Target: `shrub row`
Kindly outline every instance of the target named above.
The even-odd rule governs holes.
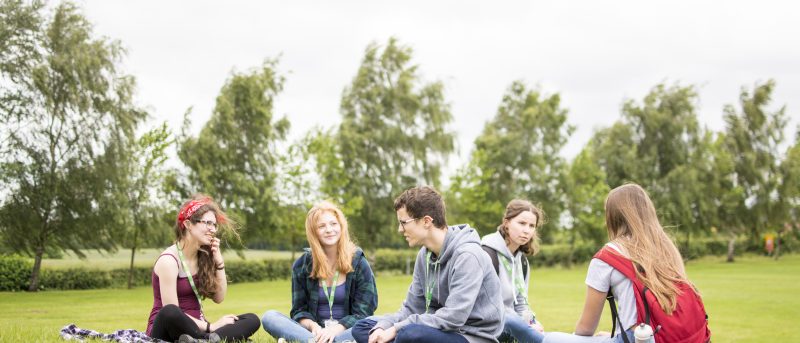
[[[79,268],[70,268],[68,269],[43,269],[40,275],[39,290],[71,290],[109,288],[127,288],[129,268],[106,270]],[[236,283],[290,278],[292,261],[286,260],[239,261],[226,263],[226,270],[229,282]],[[12,255],[0,255],[0,291],[20,291],[27,290],[30,280],[33,263],[30,259]],[[151,275],[152,269],[148,267],[134,267],[132,282],[134,286],[147,286],[151,284]]]
[[[127,287],[129,269],[125,268],[106,270],[80,268],[43,270],[40,276],[40,290],[54,289],[66,290]],[[292,261],[288,259],[275,260],[247,261],[226,261],[227,276],[230,283],[239,283],[290,278]],[[567,266],[583,263],[590,260],[599,247],[592,244],[581,243],[572,248],[564,244],[541,246],[540,251],[537,255],[529,258],[532,268],[558,265]],[[27,289],[33,264],[30,259],[14,255],[0,255],[0,291],[19,291]],[[375,272],[392,272],[409,273],[413,271],[417,250],[411,249],[396,250],[392,249],[378,249],[369,259]],[[677,242],[685,259],[691,259],[707,255],[723,255],[727,253],[727,242],[719,240],[707,240],[700,239],[689,242],[688,248],[683,242]],[[135,267],[133,281],[133,286],[147,286],[151,284],[151,267]],[[740,240],[737,244],[737,254],[742,253],[746,244]]]

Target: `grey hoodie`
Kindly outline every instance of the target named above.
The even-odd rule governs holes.
[[[499,262],[498,270],[501,290],[504,305],[507,312],[507,317],[511,312],[522,316],[522,312],[530,308],[524,295],[528,293],[528,288],[530,273],[530,269],[523,274],[521,258],[525,258],[524,253],[518,250],[516,254],[512,256],[511,252],[508,248],[504,239],[499,232],[497,232],[484,236],[482,240],[482,245],[490,247],[496,251],[499,259],[512,260],[511,268],[515,278],[518,275],[525,275],[524,284],[524,290],[525,294],[515,294],[517,293],[512,281],[512,277],[503,266],[502,262]]]
[[[496,338],[502,333],[504,312],[498,277],[486,252],[482,250],[477,232],[465,224],[449,227],[439,257],[432,256],[428,268],[430,276],[436,278],[429,310],[425,312],[425,283],[427,247],[421,248],[417,256],[411,285],[402,306],[398,312],[375,318],[377,322],[375,328],[387,329],[394,326],[398,331],[409,324],[421,324],[444,331],[456,332],[462,335],[470,342],[497,342]]]

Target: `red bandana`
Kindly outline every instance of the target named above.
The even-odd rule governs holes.
[[[200,200],[194,200],[190,201],[187,205],[182,208],[178,215],[177,220],[180,224],[185,220],[189,219],[200,207],[208,203],[206,199]],[[181,224],[182,228],[184,226]]]

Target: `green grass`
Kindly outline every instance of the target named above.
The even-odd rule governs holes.
[[[795,322],[800,316],[800,296],[796,293],[800,288],[800,255],[790,255],[778,261],[756,256],[741,258],[734,264],[723,263],[721,258],[707,258],[689,263],[687,267],[690,277],[702,291],[715,342],[756,342],[785,341],[793,336]],[[81,327],[106,332],[127,328],[144,330],[152,302],[152,291],[148,286],[130,290],[51,291],[38,293],[0,293],[0,342],[60,342],[57,331],[64,325],[74,323]],[[584,280],[586,265],[569,269],[557,268],[537,269],[532,272],[531,300],[538,315],[548,331],[572,332],[581,311],[585,294]],[[253,312],[260,316],[267,308],[287,312],[290,307],[290,284],[288,280],[230,285],[226,301],[220,305],[209,303],[204,304],[207,313],[212,319],[228,313]],[[380,275],[378,279],[379,295],[378,314],[396,310],[401,304],[410,280],[408,276]],[[600,323],[600,330],[610,330],[610,320],[607,309]],[[261,330],[254,337],[254,342],[275,342]]]
[[[82,252],[87,256],[81,259],[70,253],[65,253],[63,258],[57,259],[43,259],[42,264],[42,269],[63,269],[81,267],[108,270],[120,268],[127,268],[130,264],[130,250],[121,250],[111,253],[99,252],[95,250],[86,250]],[[292,255],[289,251],[243,250],[245,260],[282,259],[290,259]],[[158,255],[164,250],[163,248],[153,249],[138,249],[133,263],[137,266],[152,266]],[[238,261],[243,259],[233,250],[229,249],[224,251],[223,255],[226,261]],[[299,256],[298,252],[295,256]]]

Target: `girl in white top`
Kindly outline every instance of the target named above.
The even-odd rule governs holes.
[[[636,184],[626,184],[612,190],[605,201],[606,225],[610,241],[607,245],[619,252],[642,270],[636,270],[637,278],[643,282],[658,300],[665,312],[670,313],[674,310],[678,292],[676,282],[688,282],[681,256],[677,248],[664,231],[658,220],[654,206],[646,191]],[[636,325],[637,312],[634,292],[632,282],[618,271],[599,259],[593,259],[590,264],[586,279],[587,293],[583,311],[573,334],[551,332],[545,335],[544,343],[563,342],[623,342],[622,333],[627,334],[629,341],[633,341],[632,327]],[[619,318],[616,331],[620,333],[613,337],[607,333],[595,335],[609,288],[617,301]]]

